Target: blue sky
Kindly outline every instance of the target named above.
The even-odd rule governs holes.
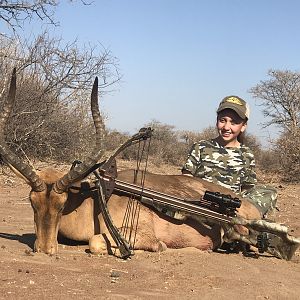
[[[220,100],[227,95],[236,94],[250,103],[251,113],[248,131],[261,139],[276,136],[278,129],[262,130],[260,125],[264,120],[258,102],[252,98],[248,91],[262,80],[267,79],[268,69],[275,69],[300,71],[300,1],[294,0],[218,0],[188,0],[182,1],[172,0],[96,0],[89,6],[84,6],[78,1],[72,4],[64,0],[55,11],[55,19],[60,22],[60,27],[51,29],[56,36],[61,36],[67,42],[76,39],[81,43],[100,43],[111,51],[118,58],[123,79],[121,85],[115,86],[116,90],[101,101],[101,106],[108,117],[107,127],[121,131],[133,133],[146,123],[154,119],[166,124],[173,125],[180,130],[199,131],[215,123],[215,111]],[[31,30],[29,24],[25,33],[42,31],[46,27],[36,26]]]

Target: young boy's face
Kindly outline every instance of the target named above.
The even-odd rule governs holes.
[[[218,113],[216,126],[218,130],[219,136],[220,139],[223,140],[225,145],[232,146],[237,142],[237,138],[240,133],[245,131],[247,125],[245,120],[244,120],[234,111],[230,109],[225,109]]]

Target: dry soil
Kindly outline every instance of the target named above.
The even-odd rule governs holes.
[[[108,255],[92,255],[88,253],[88,245],[83,244],[79,245],[60,244],[58,256],[49,256],[32,252],[34,239],[33,213],[28,198],[29,189],[25,183],[14,177],[1,175],[0,183],[0,299],[184,299],[300,299],[300,251],[296,252],[292,261],[281,260],[262,254],[258,258],[246,257],[241,254],[231,254],[211,252],[202,252],[192,248],[177,250],[168,250],[162,253],[137,252],[130,260],[124,260]],[[300,236],[300,185],[287,185],[278,183],[274,185],[279,189],[279,210],[274,216],[278,222],[283,223],[289,226],[293,235]]]

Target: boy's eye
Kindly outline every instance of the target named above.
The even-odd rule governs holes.
[[[232,120],[232,122],[230,122],[234,125],[237,125],[242,123],[242,121],[238,120]]]

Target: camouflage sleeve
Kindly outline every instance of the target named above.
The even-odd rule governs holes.
[[[195,175],[199,165],[201,162],[200,147],[199,143],[194,143],[189,153],[186,161],[182,168],[182,172],[187,172],[193,174],[191,175]]]
[[[245,165],[245,174],[241,181],[242,190],[244,186],[245,187],[249,188],[254,186],[257,182],[256,174],[255,169],[255,160],[253,152],[249,149],[244,153]]]

